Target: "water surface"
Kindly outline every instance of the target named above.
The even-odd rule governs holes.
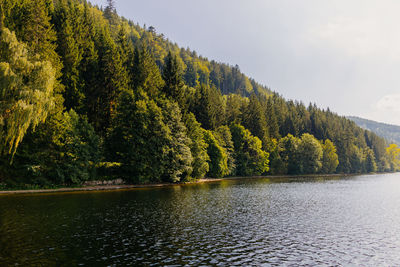
[[[400,173],[336,178],[261,179],[231,180],[202,184],[108,192],[0,196],[0,265],[87,265],[91,266],[108,265],[264,265],[349,265],[378,266],[397,265],[400,261]]]

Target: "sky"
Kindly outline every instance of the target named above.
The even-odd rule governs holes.
[[[400,15],[400,0],[334,0],[199,0],[115,0],[117,13],[141,25],[154,26],[157,31],[182,47],[188,47],[205,57],[233,65],[238,64],[242,72],[274,90],[287,99],[299,100],[307,104],[311,102],[322,108],[329,108],[341,115],[352,115],[387,123],[400,125]],[[106,6],[106,0],[89,0],[95,4]]]

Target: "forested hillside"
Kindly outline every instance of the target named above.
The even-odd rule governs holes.
[[[395,171],[398,167],[399,150],[396,145],[387,149],[384,139],[359,127],[355,123],[328,110],[319,109],[316,105],[305,105],[299,102],[287,101],[278,94],[244,75],[238,67],[208,60],[189,49],[181,48],[151,27],[142,27],[117,15],[112,0],[108,0],[108,6],[103,10],[83,0],[0,0],[0,48],[0,166],[0,183],[9,185],[32,184],[43,186],[59,184],[79,184],[88,180],[122,178],[131,183],[166,182],[180,182],[203,177],[214,177],[281,174],[342,173],[362,173],[380,171]]]
[[[400,144],[400,126],[383,123],[378,122],[361,118],[359,117],[349,116],[348,118],[353,121],[359,126],[363,128],[371,131],[384,138],[389,142],[397,144]]]

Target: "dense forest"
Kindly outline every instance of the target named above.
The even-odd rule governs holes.
[[[277,174],[356,173],[399,170],[399,149],[396,145],[388,146],[383,139],[371,132],[358,127],[355,123],[328,110],[319,109],[315,104],[305,105],[301,102],[289,101],[243,74],[238,67],[208,60],[189,49],[181,48],[151,27],[141,26],[117,15],[112,1],[103,9],[83,0],[0,0],[0,183],[9,186],[28,184],[43,186],[80,184],[89,180],[122,178],[131,183],[182,182],[205,177],[243,176]]]
[[[386,142],[394,143],[398,145],[400,144],[400,126],[383,123],[378,122],[353,116],[348,116],[347,118],[353,121],[359,126],[364,129],[365,129],[369,130],[386,139],[388,141]]]

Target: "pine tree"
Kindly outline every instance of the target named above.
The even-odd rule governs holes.
[[[131,74],[133,86],[134,90],[140,87],[144,89],[148,95],[152,98],[157,98],[160,94],[160,90],[164,87],[164,82],[161,76],[160,71],[150,53],[143,47],[135,49],[133,69]]]
[[[138,97],[134,97],[132,91],[124,90],[120,97],[116,115],[113,120],[112,126],[109,134],[107,138],[107,150],[112,161],[122,162],[121,172],[121,176],[129,181],[142,183],[151,182],[177,182],[187,180],[191,174],[192,170],[191,166],[192,162],[192,158],[189,146],[189,140],[186,135],[186,129],[181,120],[181,115],[177,105],[168,101],[161,101],[161,107],[157,105],[155,101],[148,98],[145,92],[141,91]]]
[[[190,140],[186,134],[186,128],[182,120],[182,116],[178,105],[174,102],[167,100],[163,100],[160,104],[163,114],[165,124],[170,130],[169,136],[165,136],[166,143],[164,149],[164,153],[163,157],[164,165],[163,181],[170,182],[182,182],[188,180],[193,171],[192,164],[193,159],[190,148]]]
[[[257,100],[257,96],[253,93],[250,97],[249,103],[246,108],[245,111],[243,123],[243,126],[249,130],[255,136],[256,136],[261,140],[265,142],[269,135],[267,131],[267,126],[266,121],[265,114],[258,99]]]
[[[110,23],[110,25],[114,25],[117,24],[118,19],[117,17],[115,5],[115,1],[113,0],[107,0],[107,5],[105,9],[104,10],[104,16]]]
[[[185,97],[184,99],[185,87],[184,82],[182,76],[182,70],[181,70],[177,60],[177,56],[169,52],[165,60],[165,65],[163,70],[162,77],[165,83],[163,90],[164,94],[168,97],[178,102],[179,106],[182,108],[184,107],[184,103]]]
[[[221,94],[214,87],[210,87],[207,85],[202,84],[196,91],[196,99],[191,111],[196,115],[196,119],[201,123],[203,128],[208,129],[215,129],[223,123],[224,119],[224,108]]]
[[[42,60],[49,60],[56,71],[58,77],[62,67],[59,57],[56,52],[56,39],[57,41],[56,33],[51,23],[51,19],[49,13],[53,10],[53,5],[47,1],[43,0],[27,0],[29,1],[24,1],[20,8],[22,8],[21,12],[25,14],[23,18],[23,23],[21,23],[22,27],[20,29],[16,29],[16,33],[20,40],[26,42],[29,47],[29,52],[33,55],[39,54]]]

